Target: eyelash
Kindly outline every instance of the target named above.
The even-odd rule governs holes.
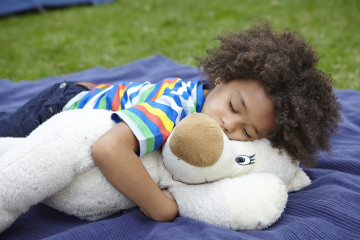
[[[249,135],[243,125],[242,130],[242,132],[249,138],[251,138],[251,136]],[[231,102],[232,101],[229,102],[230,108],[231,109],[233,113],[237,113],[237,112],[234,108]]]
[[[242,129],[242,130],[245,135],[249,138],[251,138],[251,137],[247,132],[243,126]]]
[[[229,104],[230,104],[230,109],[231,109],[233,113],[237,113],[237,112],[234,108],[231,102],[231,100]]]

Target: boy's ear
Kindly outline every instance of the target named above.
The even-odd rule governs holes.
[[[310,179],[303,170],[303,169],[299,167],[294,175],[294,176],[290,181],[287,186],[287,188],[288,192],[292,192],[297,191],[301,189],[310,185],[311,181]]]

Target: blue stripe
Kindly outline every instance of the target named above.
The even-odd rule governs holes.
[[[200,84],[199,82],[199,85],[197,87],[197,95],[196,110],[197,112],[201,112],[203,105],[205,101],[205,98],[203,90],[203,84]],[[199,81],[196,81],[197,84]]]
[[[120,101],[121,105],[121,109],[125,109],[125,105],[127,102],[129,98],[128,94],[129,88],[130,90],[133,86],[137,86],[140,84],[136,84],[134,83],[130,84],[130,82],[126,82],[127,87],[124,92],[124,94]],[[123,84],[125,84],[124,82]]]
[[[114,111],[116,112],[112,113],[111,118],[115,123],[118,123],[122,121],[122,120],[117,113],[118,112],[120,111]]]
[[[106,97],[106,109],[108,110],[112,110],[112,103],[116,93],[117,92],[118,84],[114,85],[112,89],[107,92]]]
[[[97,101],[94,106],[93,109],[99,109],[99,105],[101,101],[105,96],[105,99],[107,95],[105,94],[101,95],[101,96]],[[107,110],[109,110],[108,108]]]
[[[140,91],[142,87],[139,87],[137,91],[132,93],[129,95],[128,94],[128,98],[130,99],[131,102],[132,100],[132,99],[137,97],[139,95],[139,91]],[[126,89],[129,90],[140,85],[143,85],[143,83],[133,83]]]
[[[178,80],[174,86],[175,87],[171,90],[177,90],[182,87],[182,83],[185,83],[181,80],[182,79]]]
[[[176,119],[178,115],[177,111],[176,111],[169,106],[167,105],[162,104],[155,102],[149,102],[148,104],[152,107],[159,109],[164,112],[173,123],[175,123]]]
[[[88,102],[94,97],[101,93],[101,92],[105,90],[106,89],[97,89],[97,87],[91,95],[90,93],[89,99],[87,99],[87,103]],[[105,95],[102,95],[97,101],[95,104],[96,105],[92,108],[97,109],[99,104],[100,99]],[[91,93],[94,90],[90,90],[89,92]]]
[[[184,110],[181,112],[181,116],[180,119],[182,119],[186,117],[186,114]]]
[[[158,126],[145,115],[141,110],[134,108],[132,108],[126,109],[139,117],[143,122],[144,124],[148,126],[155,140],[154,149],[155,150],[161,147],[163,142],[163,136]],[[146,137],[148,137],[147,135]]]
[[[177,106],[182,107],[183,107],[182,101],[180,100],[180,96],[175,94],[167,94],[167,96],[168,96],[174,100]]]
[[[182,86],[182,82],[184,82],[180,79],[179,81],[179,78],[171,90],[171,88],[169,88],[169,86],[164,89],[163,95],[167,95],[168,94],[172,91],[176,91]],[[177,78],[167,78],[164,80],[174,80]]]
[[[192,91],[197,83],[199,82],[197,81],[195,82],[191,82],[189,87],[187,87],[187,89],[186,94],[185,92],[183,97],[186,101],[187,100],[191,97]]]
[[[145,100],[145,102],[149,102],[156,94],[159,90],[162,82],[164,81],[159,81],[161,82],[156,83],[154,89],[152,91]],[[164,78],[163,80],[165,80]]]
[[[80,109],[82,109],[88,101],[90,99],[91,93],[91,89],[80,101],[78,107]]]

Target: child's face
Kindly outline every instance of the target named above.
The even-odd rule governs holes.
[[[273,104],[261,85],[254,81],[248,81],[234,80],[227,83],[223,83],[218,85],[205,96],[205,102],[201,112],[216,120],[230,140],[235,140],[248,141],[266,137],[275,126],[273,113],[274,109]]]

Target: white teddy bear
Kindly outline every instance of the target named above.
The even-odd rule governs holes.
[[[215,122],[205,115],[194,113],[180,122],[174,129],[163,148],[162,152],[158,150],[141,158],[144,165],[159,188],[168,188],[177,201],[180,215],[229,229],[238,230],[265,229],[278,220],[286,205],[288,191],[296,191],[310,184],[310,180],[298,164],[292,161],[287,154],[271,147],[269,141],[265,139],[251,142],[230,141]],[[111,112],[104,110],[71,110],[56,115],[44,123],[25,138],[0,138],[0,233],[9,227],[18,217],[32,206],[41,202],[60,211],[91,221],[103,218],[112,214],[136,206],[132,202],[114,188],[101,173],[92,160],[90,150],[95,140],[114,125],[110,117]]]

